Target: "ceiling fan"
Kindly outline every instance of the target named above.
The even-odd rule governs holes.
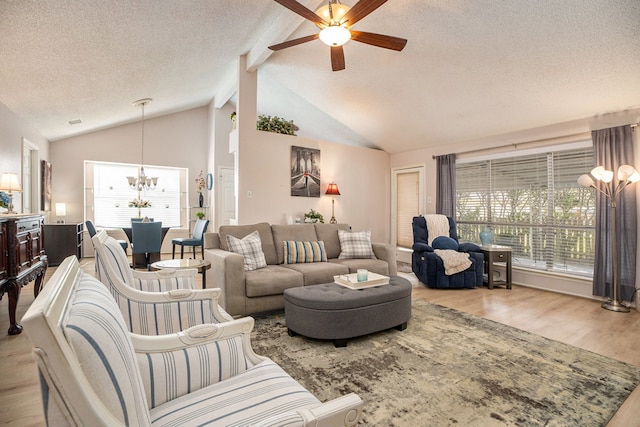
[[[278,3],[314,23],[321,29],[319,33],[283,42],[268,47],[275,51],[294,46],[320,38],[320,40],[331,48],[331,55],[332,71],[339,71],[345,69],[345,62],[343,45],[351,39],[362,43],[393,50],[400,51],[405,47],[407,40],[402,38],[354,30],[350,29],[352,26],[384,4],[388,0],[360,0],[352,7],[341,4],[339,0],[328,0],[328,4],[317,9],[315,13],[295,0],[274,0]]]

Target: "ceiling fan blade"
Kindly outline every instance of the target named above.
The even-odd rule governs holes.
[[[287,41],[274,45],[267,47],[270,49],[275,51],[283,49],[294,46],[317,39],[320,36],[317,34],[299,38]]]
[[[343,48],[342,46],[331,46],[331,56],[332,70],[336,71],[345,70],[345,60]]]
[[[350,27],[363,18],[374,11],[388,0],[361,0],[351,8],[350,8],[346,14],[342,17],[341,22],[346,23],[347,27]]]
[[[311,21],[317,25],[324,27],[328,25],[322,18],[309,9],[294,0],[274,0],[278,3],[301,16]]]
[[[373,33],[351,30],[351,39],[363,43],[383,48],[399,51],[403,50],[408,40],[401,38]]]

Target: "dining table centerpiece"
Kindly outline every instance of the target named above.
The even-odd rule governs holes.
[[[138,209],[138,217],[140,218],[142,217],[141,213],[141,209],[143,208],[147,208],[152,206],[150,201],[148,200],[142,200],[141,198],[137,198],[130,201],[129,201],[128,205],[129,207],[133,207]]]

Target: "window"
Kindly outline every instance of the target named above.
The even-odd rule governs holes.
[[[494,243],[511,246],[514,265],[518,265],[552,271],[592,275],[594,262],[595,222],[595,190],[578,186],[577,178],[593,169],[593,153],[591,141],[554,150],[507,157],[456,162],[456,201],[458,230],[461,240],[478,242],[478,234],[488,224],[494,233]]]
[[[122,227],[130,225],[131,218],[140,216],[152,218],[156,221],[161,221],[168,226],[180,226],[188,223],[187,217],[186,190],[187,169],[151,166],[145,166],[145,172],[147,176],[158,177],[158,184],[155,190],[141,191],[140,195],[129,187],[126,176],[137,176],[139,165],[96,162],[86,161],[85,166],[85,218],[93,220],[96,225],[107,227]],[[142,208],[130,207],[129,203],[139,196],[142,200],[150,202],[150,207]]]

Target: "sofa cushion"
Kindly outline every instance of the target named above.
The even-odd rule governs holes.
[[[344,274],[348,274],[350,269],[346,266],[335,263],[321,262],[319,263],[293,264],[285,264],[284,267],[294,270],[303,274],[304,280],[304,286],[314,285],[318,284],[334,282],[334,276]]]
[[[274,225],[271,226],[273,235],[273,239],[277,252],[277,264],[284,264],[284,253],[283,249],[284,245],[283,242],[288,241],[319,241],[318,240],[313,224]]]
[[[389,269],[389,265],[386,260],[378,259],[330,259],[328,262],[342,265],[347,267],[349,273],[357,273],[357,269],[365,269],[371,272],[387,276],[391,274]]]
[[[283,241],[284,251],[284,264],[308,263],[315,262],[327,262],[327,257],[325,247],[323,241]]]
[[[315,223],[314,226],[318,240],[320,240],[324,242],[327,253],[327,258],[331,259],[336,258],[340,255],[341,249],[340,241],[338,235],[338,230],[350,231],[351,227],[347,224],[333,224]]]
[[[293,287],[299,287],[304,285],[304,279],[302,273],[293,270],[282,266],[272,265],[268,265],[266,268],[245,272],[245,291],[247,297],[259,297],[273,295],[279,295],[283,294],[284,290]]]
[[[257,365],[234,377],[178,398],[151,410],[151,420],[154,426],[204,425],[223,426],[246,426],[259,424],[263,420],[276,415],[291,413],[292,423],[287,425],[303,425],[304,421],[295,411],[314,408],[320,405],[320,401],[298,383],[273,361],[267,359]],[[283,422],[268,425],[285,425]]]
[[[372,248],[370,236],[370,231],[350,232],[342,230],[338,230],[338,235],[341,246],[341,251],[339,257],[340,259],[369,258],[375,259],[376,258]]]
[[[258,231],[254,231],[241,239],[239,239],[231,235],[227,235],[227,243],[231,252],[237,253],[244,256],[244,271],[250,271],[266,267],[267,265],[265,256],[262,250],[261,240]]]
[[[226,236],[231,235],[237,238],[241,238],[249,234],[254,231],[258,231],[261,240],[262,248],[267,264],[278,264],[278,260],[276,248],[274,242],[270,224],[265,222],[249,225],[227,225],[219,227],[220,243],[222,249],[230,252]],[[314,238],[313,240],[318,240]]]

